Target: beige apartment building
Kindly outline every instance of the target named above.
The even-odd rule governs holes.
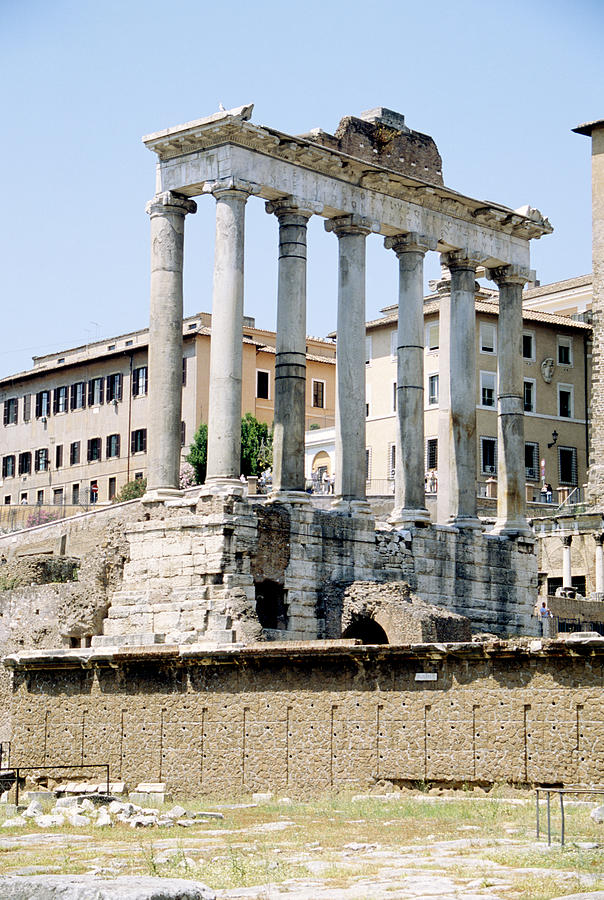
[[[522,348],[524,367],[525,452],[527,501],[543,500],[542,485],[551,484],[553,505],[563,501],[586,481],[587,454],[587,420],[589,405],[591,328],[589,324],[591,277],[584,277],[530,289],[525,294]],[[395,446],[397,306],[384,307],[381,317],[366,324],[366,426],[367,492],[372,495],[392,494],[396,456]],[[498,291],[480,287],[476,294],[477,424],[477,496],[496,497],[497,461],[497,347]],[[436,494],[438,483],[438,432],[440,379],[446,376],[439,369],[439,295],[434,282],[430,285],[436,289],[424,301],[424,338],[425,458],[427,494]],[[307,434],[306,477],[318,469],[332,471],[334,463],[333,439],[331,431],[314,431]],[[548,303],[561,308],[564,314],[549,311]],[[440,282],[439,290],[447,291],[447,283]]]
[[[59,505],[76,507],[110,502],[126,482],[146,476],[148,409],[148,333],[147,329],[36,358],[32,369],[0,380],[0,407],[4,416],[0,431],[0,505]],[[181,436],[183,460],[199,424],[207,421],[211,322],[209,313],[200,313],[183,320],[183,358],[174,364],[182,365],[182,413]],[[270,425],[273,420],[275,333],[255,327],[254,318],[244,318],[242,414],[249,412]],[[335,383],[335,346],[330,340],[307,338],[307,376],[306,427],[327,427],[334,423]]]

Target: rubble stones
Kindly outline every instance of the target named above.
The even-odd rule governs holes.
[[[204,884],[187,880],[134,876],[122,876],[106,880],[84,875],[42,875],[38,876],[0,876],[0,896],[5,900],[215,900],[217,894]]]

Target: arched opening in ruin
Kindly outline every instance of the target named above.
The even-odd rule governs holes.
[[[355,616],[352,621],[342,633],[342,638],[355,639],[361,640],[363,644],[388,644],[389,642],[385,631],[375,620],[367,616]]]
[[[284,588],[282,584],[268,579],[255,584],[256,613],[263,628],[274,630],[286,630],[288,625],[288,619]]]

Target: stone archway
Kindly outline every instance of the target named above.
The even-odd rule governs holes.
[[[388,644],[389,642],[387,634],[380,624],[370,616],[358,615],[353,615],[351,623],[346,627],[342,633],[342,638],[355,639],[361,640],[363,644]]]

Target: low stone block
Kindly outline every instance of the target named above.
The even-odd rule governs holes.
[[[0,896],[5,900],[88,900],[93,897],[97,900],[216,900],[216,893],[204,884],[190,880],[139,876],[123,876],[107,880],[88,875],[38,875],[36,876],[0,876]]]

